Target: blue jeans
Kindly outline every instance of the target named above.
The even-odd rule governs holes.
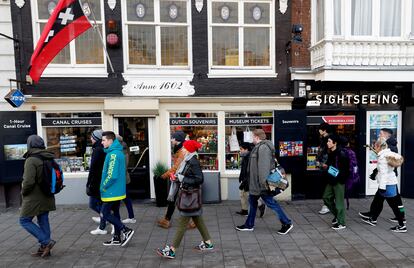
[[[93,210],[99,214],[101,213],[102,202],[100,198],[92,197],[92,195],[89,199],[89,207]],[[106,221],[103,220],[101,216],[101,218],[99,228],[99,229],[104,230],[106,227]]]
[[[246,222],[245,221],[245,226],[249,228],[253,228],[256,216],[256,213],[258,205],[258,198],[262,198],[263,202],[278,215],[278,217],[282,224],[291,224],[291,221],[284,212],[278,203],[273,197],[272,195],[263,195],[257,196],[253,195],[249,195],[249,201],[250,207],[248,216]]]
[[[20,217],[19,221],[21,226],[32,235],[37,238],[39,243],[43,246],[45,246],[49,243],[51,239],[50,238],[51,234],[48,216],[49,212],[44,212],[44,213],[37,215],[37,219],[38,225],[36,224],[32,221],[34,217],[33,216],[27,217]]]
[[[120,231],[124,229],[125,225],[121,222],[120,217],[119,209],[120,203],[120,201],[114,201],[110,202],[104,202],[102,203],[101,214],[101,218],[105,221],[107,221],[114,225],[115,231],[115,235],[118,236],[120,235]],[[113,211],[113,213],[110,212]]]

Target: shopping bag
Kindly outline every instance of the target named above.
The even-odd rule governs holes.
[[[232,127],[231,132],[231,134],[229,138],[230,151],[235,152],[233,151],[238,151],[240,150],[239,143],[237,137],[236,127]]]
[[[249,127],[246,127],[245,131],[243,133],[244,138],[243,139],[244,142],[252,143],[253,141],[253,133],[254,132],[250,131]]]

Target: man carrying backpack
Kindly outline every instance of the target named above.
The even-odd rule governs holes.
[[[22,204],[20,212],[20,225],[38,240],[40,246],[36,252],[31,255],[36,256],[45,257],[50,256],[50,252],[56,242],[51,239],[51,232],[49,222],[49,211],[53,211],[56,210],[54,195],[46,195],[42,189],[41,184],[44,179],[43,161],[53,160],[54,154],[46,150],[43,139],[39,136],[35,135],[31,135],[27,140],[27,151],[23,157],[26,158],[23,177],[21,193],[22,197]],[[37,217],[38,224],[33,223],[33,217]]]

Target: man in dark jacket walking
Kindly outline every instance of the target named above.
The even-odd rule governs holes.
[[[54,154],[46,150],[43,139],[39,136],[35,135],[31,135],[27,140],[27,151],[23,157],[26,158],[23,177],[21,194],[22,196],[22,204],[20,212],[20,225],[37,239],[40,245],[37,251],[31,255],[45,257],[50,256],[50,252],[56,242],[51,239],[51,234],[49,220],[48,216],[50,211],[56,210],[55,201],[54,196],[46,196],[41,189],[40,183],[43,178],[43,160],[51,160],[54,158]],[[38,224],[33,223],[33,217],[37,217]]]
[[[262,198],[263,202],[278,215],[278,217],[282,224],[282,228],[277,233],[282,235],[287,234],[293,227],[291,221],[284,212],[271,193],[267,181],[267,177],[272,169],[275,167],[275,161],[274,159],[275,149],[272,142],[267,140],[265,132],[261,129],[257,129],[253,131],[253,142],[255,146],[250,155],[249,168],[249,201],[250,207],[248,217],[245,224],[235,227],[239,231],[253,231],[258,202],[258,198]]]
[[[99,129],[100,130],[94,130],[91,135],[92,149],[92,153],[90,166],[89,170],[88,179],[86,186],[86,192],[89,197],[89,207],[100,215],[102,203],[100,193],[100,185],[102,176],[102,172],[106,154],[103,147],[102,142],[102,136],[103,130]],[[93,221],[100,224],[96,229],[89,232],[94,235],[103,234],[107,234],[106,227],[106,222],[100,217],[92,217]]]

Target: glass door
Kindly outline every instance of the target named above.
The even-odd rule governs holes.
[[[119,136],[120,134],[122,136],[128,147],[128,171],[130,175],[131,181],[127,188],[129,192],[130,197],[136,199],[150,199],[150,164],[148,130],[148,118],[142,117],[122,117],[118,119]]]

